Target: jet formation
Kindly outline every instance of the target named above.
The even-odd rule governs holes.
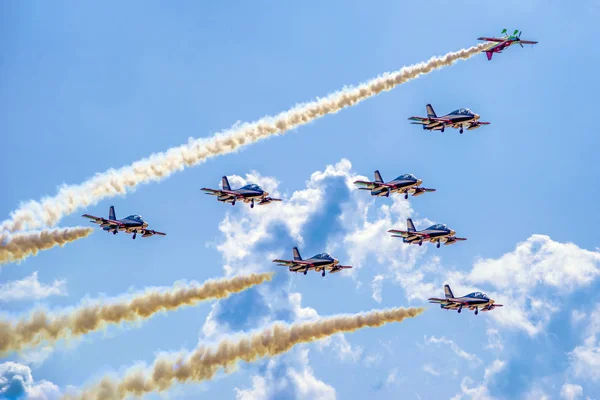
[[[437,243],[437,248],[440,248],[441,243],[448,245],[454,244],[458,242],[468,240],[465,238],[461,238],[454,236],[456,232],[448,227],[444,224],[435,224],[423,230],[417,231],[411,218],[407,218],[407,230],[405,231],[392,229],[387,232],[392,233],[392,237],[398,237],[402,238],[404,243],[422,245],[424,240],[433,243]]]
[[[217,196],[218,202],[230,203],[234,206],[237,200],[242,201],[246,203],[250,203],[250,207],[254,209],[255,201],[258,201],[258,205],[265,205],[275,201],[281,201],[281,199],[268,197],[269,193],[265,191],[256,184],[249,184],[237,189],[231,189],[227,176],[222,176],[222,190],[206,188],[200,189],[205,192],[205,194]]]
[[[395,194],[404,195],[404,199],[408,199],[408,195],[417,196],[437,190],[421,186],[422,180],[409,173],[403,174],[386,183],[378,170],[374,170],[374,181],[357,180],[354,183],[359,190],[369,191],[372,197],[389,197]],[[413,116],[409,118],[412,124],[422,125],[423,130],[437,130],[444,132],[447,127],[458,129],[461,135],[465,129],[472,130],[491,123],[480,120],[480,116],[467,108],[460,108],[447,114],[438,117],[431,104],[426,104],[427,117]],[[468,239],[455,236],[456,232],[443,224],[435,224],[423,230],[417,230],[411,218],[407,218],[407,230],[390,229],[391,237],[402,238],[403,243],[422,246],[423,242],[435,243],[438,249],[442,244],[449,245]],[[257,184],[251,183],[237,189],[231,189],[227,176],[221,178],[221,189],[201,188],[206,194],[216,196],[218,202],[228,203],[234,206],[238,200],[248,204],[253,208],[255,204],[264,205],[283,200],[271,196]],[[276,259],[272,261],[281,266],[286,266],[290,272],[307,274],[311,270],[319,272],[324,278],[328,270],[330,274],[352,268],[352,266],[340,265],[339,260],[325,252],[317,254],[307,259],[302,259],[298,247],[293,247],[293,260]],[[93,223],[99,224],[102,229],[115,235],[119,232],[133,234],[133,240],[138,233],[145,237],[165,234],[148,228],[148,223],[139,215],[131,215],[122,219],[116,219],[114,207],[110,206],[108,218],[98,217],[85,213],[83,217],[91,219]],[[502,306],[481,292],[474,292],[461,297],[455,297],[448,285],[444,285],[445,298],[430,298],[429,302],[439,304],[442,309],[460,312],[465,307],[473,311],[477,315],[479,311],[489,311]],[[502,38],[488,37],[477,38],[491,43],[484,51],[490,61],[494,53],[499,53],[514,44],[536,44],[536,41],[520,40],[521,32],[516,29],[510,37],[504,28]]]
[[[145,237],[156,235],[166,236],[166,233],[156,231],[147,228],[149,224],[139,215],[130,215],[122,219],[117,219],[116,216],[114,206],[110,206],[108,220],[102,217],[98,217],[88,214],[84,214],[83,217],[90,219],[92,223],[99,224],[104,231],[111,232],[115,235],[120,231],[130,234],[133,234],[132,239],[136,239],[138,233]]]
[[[330,273],[336,273],[346,269],[352,268],[352,266],[347,266],[339,265],[339,261],[327,253],[321,253],[313,256],[308,259],[304,260],[302,258],[297,247],[293,247],[293,260],[287,260],[277,259],[272,261],[281,266],[288,266],[289,271],[298,273],[302,272],[305,276],[309,270],[313,270],[317,272],[321,271],[321,274],[324,278],[326,271]]]
[[[407,199],[409,194],[413,196],[419,196],[427,192],[433,192],[436,190],[420,187],[418,186],[422,184],[422,180],[417,178],[412,174],[403,174],[388,182],[384,182],[379,171],[375,169],[374,174],[374,182],[357,180],[353,183],[357,185],[359,190],[369,190],[372,196],[380,197],[381,196],[389,197],[392,193],[404,194],[404,198]]]
[[[408,119],[412,121],[411,124],[421,124],[424,130],[439,130],[443,133],[447,125],[448,126],[459,130],[461,135],[465,129],[470,130],[479,128],[483,125],[488,125],[491,123],[479,121],[480,117],[479,115],[466,108],[461,108],[440,117],[437,116],[431,104],[427,104],[426,107],[427,113],[427,117],[423,117],[413,116]]]
[[[444,285],[444,286],[445,297],[444,299],[438,298],[428,298],[429,302],[439,304],[442,309],[449,310],[455,310],[460,314],[464,306],[465,307],[473,311],[476,316],[480,308],[484,312],[490,311],[497,307],[502,307],[502,304],[495,304],[495,301],[482,292],[474,292],[461,297],[455,297],[448,284]]]

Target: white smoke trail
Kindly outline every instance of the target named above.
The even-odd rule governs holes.
[[[224,298],[272,279],[272,273],[245,275],[226,279],[210,280],[199,286],[195,284],[185,285],[176,285],[168,290],[150,289],[129,299],[106,304],[97,304],[83,305],[66,314],[51,314],[42,310],[35,312],[28,318],[24,318],[15,322],[9,321],[0,321],[0,355],[12,351],[17,351],[27,347],[37,345],[43,341],[54,342],[60,339],[71,339],[103,328],[107,325],[146,319],[158,312],[174,310],[184,305],[194,305],[203,300]]]
[[[68,243],[86,237],[92,233],[94,229],[87,227],[70,227],[66,228],[54,229],[39,231],[34,231],[18,233],[10,235],[0,233],[0,264],[20,261],[30,256],[36,255],[39,251],[49,249],[58,246],[63,246]]]
[[[140,370],[131,370],[118,380],[106,377],[97,385],[75,395],[66,395],[66,399],[99,400],[111,400],[122,399],[129,395],[141,396],[153,392],[166,390],[177,382],[199,382],[211,379],[221,367],[227,372],[232,371],[238,361],[251,362],[263,357],[272,357],[288,351],[297,344],[316,341],[341,332],[352,332],[365,327],[378,327],[391,322],[400,322],[407,318],[415,317],[423,312],[424,308],[394,308],[396,309],[379,310],[351,315],[345,315],[319,319],[315,321],[294,324],[289,326],[278,324],[242,338],[237,341],[224,340],[214,348],[200,347],[190,354],[180,354],[176,357],[160,356],[154,362],[151,373],[147,374]]]
[[[44,198],[41,202],[31,201],[25,203],[11,213],[11,218],[2,222],[0,230],[17,231],[27,227],[32,228],[54,225],[63,217],[79,209],[96,203],[105,198],[125,194],[139,184],[164,179],[173,173],[195,165],[211,157],[232,152],[243,146],[274,135],[282,133],[312,121],[327,114],[332,114],[422,75],[474,56],[489,46],[489,42],[433,58],[428,61],[406,67],[394,72],[389,72],[355,87],[347,87],[326,97],[310,102],[297,105],[288,111],[279,114],[273,117],[266,117],[252,123],[246,123],[206,139],[190,139],[188,144],[173,148],[161,153],[156,153],[147,158],[116,170],[112,169],[100,174],[79,185],[63,185],[56,196]]]

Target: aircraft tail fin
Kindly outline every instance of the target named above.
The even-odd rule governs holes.
[[[427,104],[426,106],[427,114],[428,118],[437,118],[437,116],[431,104]]]
[[[493,55],[493,52],[491,51],[486,51],[486,55],[488,60],[491,60]]]
[[[295,247],[294,246],[293,251],[294,260],[301,261],[302,259],[302,258],[297,247]]]
[[[415,232],[416,230],[413,222],[411,218],[408,218],[407,221],[407,231],[410,232]]]
[[[451,290],[449,285],[447,283],[444,287],[445,296],[447,299],[450,298],[454,298],[453,292]]]
[[[379,183],[383,183],[383,180],[381,175],[379,171],[377,170],[374,171],[375,182]]]
[[[231,190],[229,182],[226,176],[223,176],[222,179],[222,189],[225,190]]]
[[[115,219],[116,221],[116,216],[114,206],[111,205],[109,209],[109,219],[114,221]]]

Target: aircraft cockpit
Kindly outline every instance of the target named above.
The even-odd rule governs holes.
[[[448,230],[447,226],[444,224],[436,224],[432,226],[427,229],[436,230]]]
[[[456,110],[451,113],[451,114],[460,115],[470,115],[474,114],[471,111],[471,110],[465,108],[461,108],[461,109]]]
[[[242,189],[250,190],[259,191],[261,190],[259,186],[255,184],[249,184],[241,188]]]
[[[334,259],[327,253],[321,253],[316,255],[312,258],[321,259]]]
[[[488,296],[485,294],[481,292],[474,292],[469,295],[469,297],[484,299],[488,299]]]
[[[412,174],[404,174],[399,176],[394,180],[412,180],[416,181],[418,179]]]

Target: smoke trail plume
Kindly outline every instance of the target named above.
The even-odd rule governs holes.
[[[63,246],[67,243],[84,238],[92,233],[94,229],[87,227],[71,227],[67,228],[53,229],[47,230],[18,233],[11,235],[4,235],[0,233],[0,264],[20,261],[30,256],[35,255],[40,251],[49,249],[56,246]]]
[[[0,230],[14,231],[43,226],[53,226],[64,216],[84,207],[94,204],[103,199],[126,193],[139,184],[162,180],[173,173],[195,165],[211,157],[232,152],[248,144],[286,131],[308,123],[322,116],[334,113],[422,75],[471,57],[488,47],[490,43],[484,43],[476,46],[432,58],[428,61],[406,67],[394,72],[389,72],[355,87],[347,87],[326,97],[310,102],[297,105],[288,111],[279,114],[273,117],[266,117],[252,123],[245,123],[205,139],[190,139],[188,144],[173,148],[161,153],[156,153],[147,158],[116,170],[112,169],[100,174],[79,185],[68,185],[62,186],[56,196],[43,198],[41,202],[31,201],[25,203],[11,213],[11,218],[2,223]]]
[[[199,286],[195,284],[187,285],[176,285],[168,290],[151,289],[128,300],[114,302],[110,304],[93,304],[81,306],[66,314],[53,315],[43,311],[34,312],[30,317],[14,322],[0,321],[0,355],[6,352],[20,350],[28,346],[33,346],[44,341],[53,342],[63,338],[74,338],[101,329],[110,324],[146,319],[158,312],[173,310],[185,305],[194,305],[203,300],[223,298],[269,280],[273,277],[271,273],[253,274],[226,279],[210,280]]]
[[[297,344],[316,341],[338,333],[355,331],[365,327],[377,327],[392,322],[400,322],[407,318],[414,317],[423,312],[423,308],[397,308],[385,310],[375,310],[371,312],[322,318],[315,321],[299,323],[289,326],[278,324],[235,341],[225,340],[221,342],[214,348],[200,347],[190,354],[180,354],[176,357],[161,356],[154,361],[151,373],[147,374],[140,370],[129,370],[122,379],[114,380],[109,377],[103,378],[98,385],[83,391],[76,396],[66,396],[70,399],[101,400],[122,399],[128,395],[140,396],[152,392],[166,390],[177,382],[199,382],[210,379],[216,374],[219,368],[223,368],[226,372],[230,372],[238,361],[252,362],[262,357],[272,357],[288,351]]]

